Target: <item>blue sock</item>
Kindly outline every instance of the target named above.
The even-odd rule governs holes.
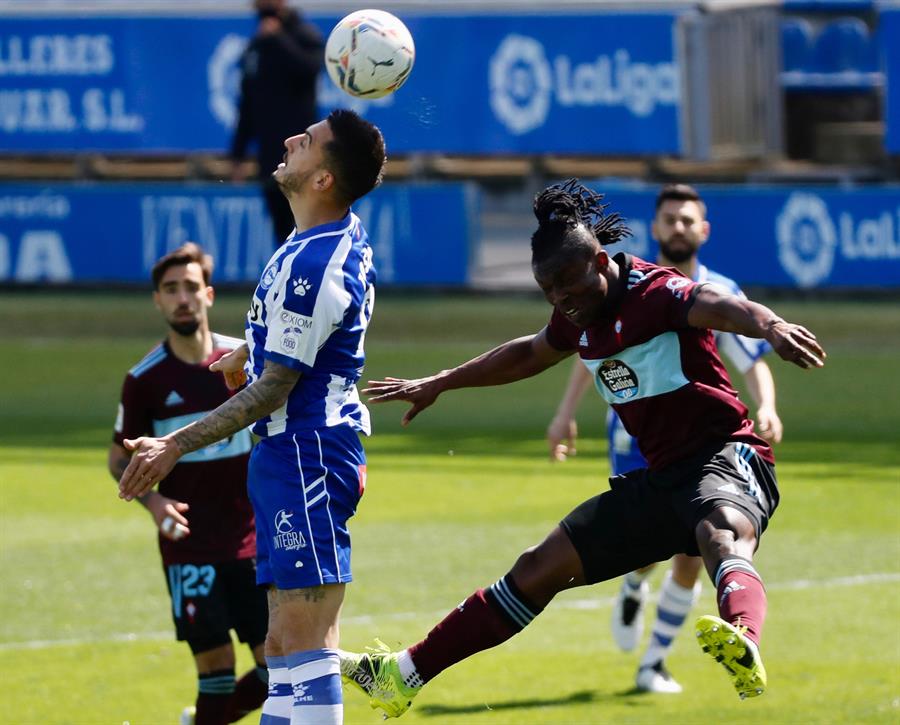
[[[316,649],[293,653],[286,656],[285,660],[290,671],[290,680],[293,691],[293,706],[291,712],[291,725],[305,725],[312,723],[319,725],[339,725],[343,720],[342,696],[339,655],[335,649]]]

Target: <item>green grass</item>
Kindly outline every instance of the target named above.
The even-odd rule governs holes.
[[[776,303],[777,311],[814,329],[831,355],[824,371],[804,372],[772,360],[787,439],[777,450],[782,502],[757,558],[770,592],[763,647],[771,687],[762,699],[741,703],[718,667],[699,652],[687,628],[679,638],[669,664],[686,691],[679,697],[643,696],[631,691],[637,656],[618,653],[607,630],[615,582],[565,593],[524,633],[447,671],[425,689],[404,719],[426,723],[897,722],[900,717],[900,383],[894,367],[900,353],[900,310],[895,303]],[[0,354],[6,362],[0,394],[0,678],[4,692],[0,723],[171,723],[194,697],[195,675],[187,647],[172,638],[167,596],[149,518],[141,508],[118,501],[104,462],[123,374],[161,335],[159,320],[145,295],[0,294]],[[344,646],[360,649],[376,635],[396,646],[415,642],[454,604],[504,573],[522,549],[539,541],[571,507],[606,486],[601,405],[583,405],[580,455],[562,466],[548,464],[542,435],[568,373],[567,365],[514,386],[450,393],[406,430],[399,427],[402,405],[372,408],[376,434],[369,442],[369,487],[353,525],[355,582],[349,589],[342,630]],[[382,297],[370,332],[368,376],[423,374],[455,363],[513,336],[534,331],[546,321],[547,307],[533,297]],[[245,296],[227,294],[215,307],[217,330],[239,332]],[[355,693],[347,692],[346,722],[375,724],[381,720]],[[715,611],[711,587],[707,582],[697,613]]]

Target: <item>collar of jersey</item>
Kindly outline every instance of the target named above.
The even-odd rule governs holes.
[[[306,230],[300,234],[296,232],[286,243],[292,243],[301,242],[310,238],[336,232],[342,232],[350,225],[352,211],[348,210],[347,214],[341,219],[319,225]]]

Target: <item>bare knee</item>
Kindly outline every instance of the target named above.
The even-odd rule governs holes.
[[[584,584],[584,578],[580,558],[568,537],[560,528],[556,528],[541,544],[525,550],[519,557],[510,571],[513,580],[521,592],[531,603],[542,608],[547,605],[559,591]]]
[[[722,559],[731,556],[738,556],[751,561],[757,546],[757,539],[753,525],[745,514],[732,507],[720,507],[713,511],[697,525],[695,532],[699,549],[710,578],[715,578],[715,573]]]

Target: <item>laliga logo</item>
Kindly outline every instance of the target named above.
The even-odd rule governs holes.
[[[835,248],[837,244],[837,233],[824,201],[814,194],[796,192],[791,195],[776,220],[776,232],[779,259],[786,272],[792,276],[801,288],[811,288],[829,276],[833,267]]]
[[[247,38],[234,34],[228,34],[220,40],[208,62],[207,69],[207,76],[209,92],[209,107],[215,119],[227,128],[231,128],[236,124],[237,108],[237,101],[240,85],[240,72],[239,61],[247,44]]]
[[[512,34],[506,37],[490,61],[489,76],[491,106],[495,114],[513,134],[520,135],[543,125],[549,110],[552,87],[551,69],[542,45],[533,38]]]
[[[600,55],[592,62],[574,63],[568,55],[557,55],[551,62],[546,56],[544,46],[536,39],[511,33],[505,37],[489,62],[490,103],[495,114],[511,133],[520,135],[542,126],[546,120],[553,98],[562,107],[624,106],[636,117],[646,117],[653,113],[657,105],[677,105],[680,98],[680,87],[677,69],[672,62],[653,64],[632,62],[628,51],[620,48],[611,55]]]

